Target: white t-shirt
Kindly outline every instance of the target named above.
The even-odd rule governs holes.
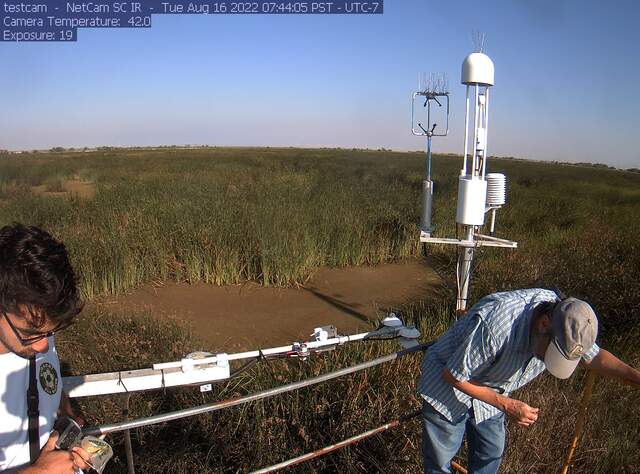
[[[12,472],[29,464],[30,456],[28,437],[27,392],[29,381],[29,361],[12,353],[0,354],[0,471]],[[55,348],[53,336],[49,340],[49,351],[45,354],[38,354],[36,358],[36,377],[38,381],[39,403],[39,416],[40,449],[46,444],[56,418],[56,413],[59,407],[62,389],[62,381],[57,353]]]

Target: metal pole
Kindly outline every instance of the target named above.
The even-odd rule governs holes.
[[[308,349],[312,349],[336,345],[365,340],[368,338],[394,334],[397,332],[397,328],[383,327],[383,328],[368,332],[345,336],[339,336],[321,341],[313,341],[303,342]],[[224,360],[231,361],[257,358],[263,356],[277,355],[293,351],[295,350],[295,345],[290,345],[232,354],[225,354]],[[179,368],[183,367],[183,361],[176,361],[172,362],[158,363],[153,364],[153,370],[157,370]],[[218,355],[189,361],[191,366],[195,367],[201,365],[205,365],[215,363],[219,360]]]
[[[217,402],[149,417],[112,424],[92,427],[82,431],[87,435],[96,436],[156,424],[211,412],[263,399],[320,383],[353,373],[388,362],[412,353],[426,349],[430,344],[423,344],[406,349],[346,368],[301,381],[274,388],[261,391],[250,395]]]
[[[467,174],[467,156],[468,144],[468,140],[469,108],[469,87],[467,84],[466,89],[466,98],[465,105],[466,109],[465,114],[465,119],[464,132],[465,130],[464,144],[463,163],[462,174],[463,176]]]
[[[125,439],[125,449],[127,464],[127,468],[128,474],[135,474],[134,460],[133,458],[132,445],[131,441],[130,430],[126,430],[124,435]],[[131,393],[126,393],[124,398],[123,413],[124,420],[128,420],[129,414],[129,405]]]
[[[485,138],[484,143],[483,158],[483,162],[482,177],[486,176],[486,163],[487,159],[488,137],[488,118],[489,96],[489,87],[485,87],[485,95],[484,118],[484,130]]]
[[[431,100],[427,99],[427,125],[428,131],[427,135],[428,139],[430,137],[429,133],[431,125],[430,113],[431,111]]]
[[[496,212],[496,208],[493,208],[491,211],[490,231],[490,235],[493,236],[495,232],[495,228]]]
[[[458,283],[460,290],[460,294],[457,303],[457,312],[461,313],[466,310],[471,276],[471,268],[474,256],[475,248],[472,244],[471,246],[462,247],[462,253],[459,258],[460,270],[458,277]],[[465,241],[473,242],[474,238],[474,226],[465,226]]]
[[[430,234],[432,230],[432,212],[433,190],[433,182],[431,181],[432,155],[431,149],[432,139],[429,131],[427,137],[427,168],[426,166],[427,179],[423,181],[422,206],[422,212],[420,226],[423,232]]]
[[[264,474],[274,472],[281,469],[299,464],[306,461],[329,454],[334,451],[358,442],[362,440],[373,436],[377,434],[394,428],[407,421],[420,415],[422,411],[417,411],[410,414],[360,434],[354,436],[332,445],[330,445],[310,453],[305,454],[271,466],[254,471],[250,474]]]
[[[432,138],[430,134],[428,134],[427,137],[427,180],[431,181],[432,158]]]
[[[477,138],[479,114],[478,105],[478,100],[479,86],[476,84],[474,88],[474,95],[475,99],[474,110],[474,128],[472,150],[472,166],[471,175],[474,176],[476,175],[477,161]]]
[[[412,133],[415,135],[420,135],[419,131],[416,130],[414,126],[415,114],[415,100],[417,96],[418,98],[419,93],[417,92],[413,94],[412,99],[411,123],[412,129]]]

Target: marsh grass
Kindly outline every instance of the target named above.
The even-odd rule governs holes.
[[[202,150],[127,150],[73,154],[3,156],[0,160],[0,223],[19,221],[44,226],[65,242],[80,273],[85,297],[123,292],[144,282],[170,280],[224,284],[250,279],[269,285],[288,285],[303,282],[316,267],[373,264],[421,254],[416,232],[423,165],[422,154],[334,150],[255,149],[206,149]],[[519,241],[518,250],[484,249],[478,253],[471,300],[493,291],[532,286],[557,287],[591,302],[600,315],[603,346],[639,367],[640,267],[640,175],[613,170],[495,159],[490,162],[491,171],[504,171],[509,179],[509,203],[498,215],[498,235]],[[323,446],[381,424],[420,405],[413,391],[419,372],[419,357],[412,357],[354,376],[282,397],[183,421],[133,432],[138,472],[246,472]],[[71,374],[148,366],[154,361],[175,359],[204,346],[184,328],[140,314],[125,316],[93,311],[85,314],[77,327],[62,335],[60,350]],[[580,372],[565,384],[544,375],[515,396],[541,408],[541,419],[528,431],[511,424],[503,472],[558,473],[570,441],[583,379]],[[574,473],[640,473],[640,392],[599,379],[595,388],[586,433],[575,458]],[[251,392],[351,364],[392,350],[387,343],[348,347],[302,363],[268,362],[204,395],[192,389],[175,389],[163,394],[133,397],[133,411],[138,417]],[[413,422],[402,428],[294,469],[298,472],[420,472],[419,423]],[[453,236],[458,158],[434,157],[436,235]],[[421,323],[425,340],[437,337],[452,320],[452,291],[440,300],[414,303],[404,313]],[[37,196],[31,190],[54,176],[79,176],[96,184],[97,192],[91,200]],[[121,416],[116,399],[82,401],[92,423],[115,421]],[[455,254],[450,248],[434,246],[427,249],[450,285]],[[122,438],[112,437],[118,451],[109,472],[124,472]]]
[[[322,265],[341,266],[379,263],[418,254],[420,248],[414,238],[413,216],[417,211],[412,186],[407,187],[402,162],[414,161],[401,153],[388,159],[383,153],[371,152],[227,149],[217,150],[94,153],[21,156],[0,160],[0,179],[7,197],[16,186],[22,186],[22,198],[9,199],[0,210],[0,222],[27,221],[49,229],[66,242],[81,273],[81,285],[86,298],[125,291],[147,281],[172,279],[179,281],[227,284],[249,279],[268,285],[287,285],[304,282],[315,268]],[[91,180],[97,187],[95,198],[84,201],[29,194],[29,187],[42,184],[53,186],[64,176],[76,176]]]

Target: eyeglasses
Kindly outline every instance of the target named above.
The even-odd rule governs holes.
[[[64,321],[60,323],[57,327],[52,330],[45,333],[39,334],[34,336],[24,337],[21,335],[19,331],[9,317],[4,311],[3,315],[14,334],[23,346],[28,346],[33,344],[43,339],[48,338],[52,336],[56,333],[72,325],[74,321]]]

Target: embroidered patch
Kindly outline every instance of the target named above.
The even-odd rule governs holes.
[[[570,360],[574,360],[578,358],[583,354],[584,350],[583,346],[580,344],[576,344],[576,345],[571,351],[568,355]]]
[[[56,370],[49,362],[45,362],[40,365],[39,376],[40,385],[45,392],[50,395],[54,395],[57,391],[58,385],[58,375]]]

